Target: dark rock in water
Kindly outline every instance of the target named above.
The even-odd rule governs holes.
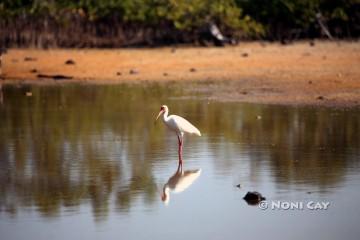
[[[54,75],[38,74],[37,77],[40,78],[51,78],[55,80],[62,80],[71,79],[74,77],[63,75],[58,74]]]
[[[132,69],[128,72],[131,74],[138,74],[139,72],[139,71],[135,69]]]
[[[237,188],[241,188],[241,184],[237,184],[236,186]]]
[[[198,71],[194,68],[190,68],[189,71],[191,72],[195,72]]]
[[[266,198],[262,196],[259,192],[253,191],[255,192],[247,192],[247,193],[244,197],[243,199],[250,205],[255,205],[262,201],[266,199]]]
[[[68,60],[64,62],[66,63],[64,64],[69,65],[75,65],[75,61],[71,59]]]
[[[30,57],[26,57],[25,56],[24,61],[35,61],[38,59]]]

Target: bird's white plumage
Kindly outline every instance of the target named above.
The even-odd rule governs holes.
[[[168,116],[169,111],[167,106],[163,105],[162,107],[161,105],[160,111],[156,118],[156,121],[162,114],[162,117],[163,121],[168,128],[173,131],[177,134],[178,142],[179,150],[178,148],[179,158],[179,166],[182,166],[182,152],[183,140],[183,136],[185,133],[190,134],[194,134],[198,136],[202,136],[199,130],[188,121],[185,119],[181,117],[176,115],[172,115]]]
[[[168,112],[169,112],[167,105],[163,105],[159,114],[163,113],[163,121],[167,127],[171,130],[176,132],[177,134],[182,136],[185,133],[190,134],[194,134],[198,136],[202,136],[199,130],[188,121],[182,117],[176,115],[172,115],[168,116]]]
[[[181,134],[181,133],[194,134],[198,136],[201,136],[201,134],[199,130],[188,121],[185,119],[179,116],[175,115],[171,115],[167,117],[167,119],[163,118],[164,122],[170,130],[174,131]]]

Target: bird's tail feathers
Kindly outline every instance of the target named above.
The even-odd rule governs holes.
[[[196,131],[192,133],[195,134],[193,135],[201,136],[201,134],[199,130]]]

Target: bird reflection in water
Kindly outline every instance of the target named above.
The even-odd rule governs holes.
[[[201,169],[187,170],[184,171],[181,163],[179,163],[176,171],[174,175],[169,178],[166,184],[164,184],[162,193],[161,198],[163,202],[164,202],[167,206],[170,200],[170,192],[175,193],[180,193],[187,189],[188,188],[194,183],[196,179],[198,179],[201,173]]]

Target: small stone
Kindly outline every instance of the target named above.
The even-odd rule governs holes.
[[[37,73],[38,72],[37,69],[32,69],[31,68],[30,73]]]
[[[236,185],[237,188],[241,188],[241,185],[239,184]]]
[[[121,72],[117,72],[116,74],[117,76],[121,76],[123,74]]]
[[[308,84],[312,84],[312,81],[308,81]]]
[[[241,56],[244,57],[248,57],[249,55],[249,54],[245,52],[246,53],[242,53]]]
[[[194,68],[190,68],[189,71],[191,72],[195,72],[198,71]]]
[[[257,117],[258,120],[262,119],[262,118],[259,114]]]
[[[68,65],[75,65],[75,61],[71,59],[67,59],[69,60],[65,61],[65,64]]]
[[[139,71],[135,69],[131,69],[129,72],[129,74],[133,74],[132,75],[140,73],[139,72]]]
[[[168,76],[168,73],[163,73],[163,76]]]
[[[55,80],[62,80],[71,79],[74,77],[60,74],[53,75],[41,74],[37,74],[37,77],[40,78],[51,78]]]
[[[310,41],[309,44],[311,47],[315,46],[315,42],[314,41]]]
[[[24,61],[35,61],[38,59],[30,57],[26,57],[25,56]]]
[[[24,94],[28,97],[31,97],[32,96],[32,92],[27,92]]]
[[[324,97],[322,96],[318,96],[317,99],[320,100],[324,100]]]

